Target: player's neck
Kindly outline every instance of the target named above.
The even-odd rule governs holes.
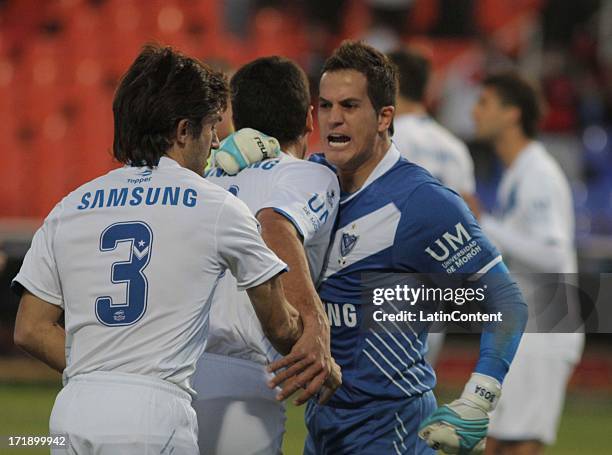
[[[402,115],[423,115],[427,114],[425,107],[422,103],[412,101],[405,98],[398,98],[396,105],[395,114],[396,117]]]
[[[525,136],[520,130],[514,128],[506,131],[495,141],[495,146],[496,152],[506,168],[510,167],[522,151],[531,141],[531,139]]]
[[[348,169],[342,169],[338,168],[338,175],[341,188],[343,192],[352,193],[360,189],[377,166],[384,157],[391,145],[391,140],[387,135],[385,139],[378,139],[375,143],[373,151],[364,162]]]
[[[304,159],[307,149],[305,141],[299,140],[293,142],[280,144],[281,150],[285,153],[294,157],[298,159]]]

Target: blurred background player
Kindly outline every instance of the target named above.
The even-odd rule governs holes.
[[[320,82],[319,123],[325,158],[316,158],[336,167],[342,192],[339,212],[319,293],[329,315],[334,314],[331,331],[332,354],[343,370],[343,384],[325,406],[310,400],[306,413],[307,437],[304,452],[308,454],[325,453],[434,453],[428,446],[436,446],[450,453],[467,452],[483,442],[488,424],[487,413],[495,406],[503,380],[518,344],[526,318],[526,309],[517,286],[510,278],[499,254],[482,234],[475,219],[459,196],[443,186],[421,167],[402,159],[389,134],[394,112],[397,78],[396,68],[385,55],[362,43],[346,41],[325,61]],[[457,274],[478,275],[474,285],[488,287],[487,310],[512,314],[498,328],[488,325],[482,336],[480,359],[460,399],[436,410],[432,389],[436,383],[433,370],[424,358],[427,333],[421,329],[418,334],[408,322],[390,329],[382,324],[367,329],[369,322],[363,303],[363,274],[368,272],[447,273],[439,250],[443,237],[471,239],[472,248],[462,248]],[[290,354],[269,367],[274,370],[289,367],[273,379],[275,384],[300,369]]]
[[[465,144],[437,122],[428,114],[425,102],[426,92],[430,74],[430,62],[424,57],[414,51],[398,50],[387,54],[391,61],[397,66],[399,75],[399,89],[394,120],[394,131],[392,139],[402,156],[426,169],[446,186],[460,194],[469,203],[474,198],[475,184],[473,160]]]
[[[280,156],[263,161],[232,176],[215,167],[206,173],[207,180],[220,185],[246,203],[260,223],[262,236],[268,245],[289,267],[289,271],[281,278],[287,299],[298,309],[304,326],[304,335],[292,351],[304,361],[299,383],[308,386],[298,400],[301,404],[318,391],[326,380],[331,387],[321,397],[324,401],[339,384],[340,376],[329,350],[329,324],[314,285],[319,279],[337,212],[340,192],[335,174],[325,167],[303,160],[307,149],[307,140],[314,127],[307,79],[303,71],[289,59],[278,57],[265,57],[251,62],[239,69],[231,79],[231,97],[234,125],[239,130],[223,143],[223,149],[259,148],[261,144],[268,143],[268,135],[278,139],[282,150]],[[268,388],[267,383],[273,376],[266,371],[266,364],[279,358],[279,354],[267,339],[249,304],[246,293],[237,291],[234,277],[226,276],[220,282],[211,309],[209,341],[205,353],[199,362],[194,383],[199,398],[193,403],[198,415],[201,454],[280,454],[286,419],[284,403],[277,401],[275,391]]]
[[[50,433],[68,436],[72,454],[132,454],[172,452],[197,455],[197,420],[191,405],[191,378],[207,337],[210,304],[220,276],[228,270],[237,278],[234,284],[248,293],[266,333],[277,350],[288,352],[301,332],[298,313],[284,300],[279,274],[287,267],[265,246],[257,230],[257,223],[244,204],[223,190],[201,178],[211,147],[218,147],[215,126],[226,103],[227,87],[224,77],[201,63],[171,49],[146,45],[122,79],[113,103],[115,125],[114,156],[125,165],[76,189],[55,207],[35,236],[13,286],[23,292],[15,326],[15,344],[62,373],[65,386],[58,395],[50,419]],[[63,310],[65,314],[65,331],[57,324]]]
[[[425,105],[427,88],[430,75],[430,63],[426,58],[414,51],[397,50],[388,54],[391,61],[397,66],[399,75],[399,89],[394,120],[394,130],[392,139],[402,156],[426,169],[443,184],[461,195],[477,216],[475,192],[474,166],[472,158],[464,143],[429,116]],[[427,340],[428,348],[426,358],[430,364],[435,365],[444,340],[444,333],[430,333]]]
[[[504,255],[511,271],[522,273],[519,283],[526,289],[537,289],[539,273],[577,274],[577,264],[574,235],[575,223],[571,190],[564,174],[558,164],[547,152],[541,143],[535,140],[540,113],[536,92],[525,80],[512,72],[485,77],[480,97],[473,111],[477,137],[491,142],[505,169],[497,192],[497,210],[494,216],[484,215],[480,221],[484,231]],[[564,400],[565,390],[573,369],[580,359],[584,342],[584,335],[580,333],[530,333],[524,335],[504,386],[504,391],[496,411],[492,414],[487,454],[538,454],[543,452],[544,446],[554,443]],[[568,292],[569,305],[577,305]]]

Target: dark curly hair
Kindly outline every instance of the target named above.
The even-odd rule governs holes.
[[[201,134],[204,121],[226,108],[228,93],[227,78],[196,59],[184,55],[170,47],[163,47],[153,44],[147,44],[124,75],[116,92],[113,103],[114,123],[113,155],[120,162],[134,166],[157,166],[160,159],[172,145],[175,138],[177,125],[183,118],[189,121],[189,132],[195,138]]]

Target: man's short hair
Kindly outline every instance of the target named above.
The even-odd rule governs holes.
[[[257,59],[243,66],[235,73],[230,82],[232,113],[234,126],[237,130],[246,127],[253,128],[278,139],[281,144],[295,142],[305,131],[307,115],[310,105],[310,93],[307,78],[303,70],[299,66],[289,59],[277,56],[270,56]]]
[[[415,52],[401,49],[390,53],[387,55],[397,67],[399,75],[399,92],[402,97],[415,102],[423,102],[430,73],[430,61],[420,54]]]
[[[322,73],[343,70],[354,70],[363,74],[367,81],[367,92],[371,103],[377,112],[384,106],[395,106],[398,81],[397,69],[387,56],[374,48],[360,41],[345,40],[324,63]]]
[[[520,110],[520,124],[524,134],[530,138],[535,137],[541,114],[541,109],[538,94],[534,87],[518,74],[512,72],[492,75],[485,78],[482,86],[492,88],[496,92],[504,105],[515,106]]]
[[[189,120],[189,132],[195,138],[201,134],[204,120],[215,115],[226,108],[228,89],[225,76],[197,60],[182,54],[169,47],[147,44],[143,49],[123,77],[117,90],[113,101],[114,131],[113,154],[118,161],[134,166],[155,166],[172,145],[176,135],[176,129],[180,121],[184,119]]]

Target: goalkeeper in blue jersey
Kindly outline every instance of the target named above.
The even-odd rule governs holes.
[[[475,219],[461,198],[454,192],[444,187],[424,169],[403,159],[389,138],[393,121],[397,79],[396,69],[384,55],[369,46],[356,42],[344,42],[325,63],[320,81],[319,122],[324,155],[314,158],[336,169],[342,192],[339,212],[319,293],[331,320],[331,352],[343,372],[343,384],[325,406],[310,400],[306,413],[307,435],[305,454],[432,454],[434,448],[450,453],[475,453],[483,449],[488,423],[488,413],[494,408],[501,393],[501,386],[520,340],[527,317],[527,309],[516,283],[510,277],[500,255],[482,233]],[[424,358],[427,333],[402,322],[403,331],[371,326],[362,294],[362,277],[370,272],[448,274],[471,277],[473,286],[488,288],[488,297],[484,304],[489,313],[502,312],[507,317],[498,325],[484,324],[479,361],[460,398],[437,409],[432,390],[435,384],[435,374]],[[298,374],[306,361],[290,354],[269,367],[278,372],[273,385],[283,383],[283,399],[307,381]]]

